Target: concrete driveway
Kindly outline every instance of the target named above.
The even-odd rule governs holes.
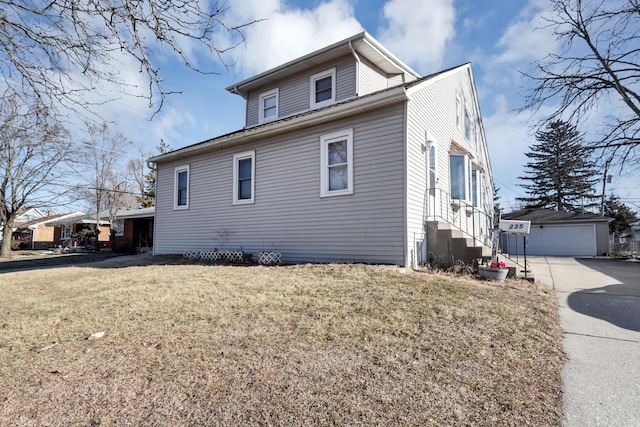
[[[562,372],[564,391],[564,426],[640,426],[640,264],[601,258],[529,257],[528,261],[536,280],[553,289],[558,297],[561,326],[565,332],[563,346],[568,357]]]

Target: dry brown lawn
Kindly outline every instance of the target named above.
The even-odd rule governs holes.
[[[345,265],[266,267],[207,266],[195,264],[130,266],[110,264],[0,274],[0,424],[20,426],[212,426],[401,425],[405,426],[482,425],[561,425],[560,368],[564,360],[554,296],[535,286],[523,286],[517,281],[498,287],[467,278],[412,272],[403,273],[394,268]],[[86,339],[91,333],[105,331],[103,338]]]

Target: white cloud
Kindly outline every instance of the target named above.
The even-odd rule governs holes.
[[[446,43],[454,37],[455,11],[452,0],[438,0],[418,2],[411,0],[391,0],[384,4],[383,13],[387,21],[386,26],[378,30],[378,37],[382,44],[407,64],[411,64],[419,71],[425,75],[441,65],[445,52]]]
[[[263,20],[242,29],[247,43],[239,46],[230,53],[237,61],[236,66],[242,75],[241,78],[250,76],[282,64],[362,31],[362,25],[355,19],[353,8],[348,0],[333,0],[322,3],[313,9],[303,9],[288,6],[284,0],[237,0],[232,3],[225,19],[235,24],[252,20]]]
[[[483,117],[483,121],[495,184],[499,189],[501,206],[508,211],[520,208],[520,202],[516,202],[514,198],[526,196],[526,191],[518,185],[524,182],[517,177],[525,175],[525,165],[529,160],[525,154],[535,142],[535,126],[537,122],[537,117],[544,117],[551,113],[556,106],[544,106],[538,111],[524,111],[517,114],[506,95],[499,95],[494,98],[494,106],[495,111],[492,115]]]
[[[517,208],[516,197],[525,195],[523,189],[517,185],[521,182],[517,178],[523,174],[523,167],[526,162],[526,157],[524,153],[528,150],[528,146],[533,139],[530,134],[526,115],[517,115],[510,110],[507,99],[503,96],[498,96],[495,100],[495,113],[490,116],[484,116],[483,121],[496,188],[500,188],[501,206],[509,211]]]
[[[558,44],[552,30],[542,16],[543,13],[548,13],[550,6],[549,0],[530,0],[520,13],[517,19],[508,26],[503,35],[497,44],[497,48],[503,50],[494,60],[501,62],[510,62],[538,60],[557,50]]]

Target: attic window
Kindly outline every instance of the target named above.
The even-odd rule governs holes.
[[[310,106],[312,109],[326,106],[334,103],[336,95],[335,94],[336,91],[335,86],[336,68],[331,69],[315,74],[311,76],[310,85],[311,89],[310,96],[311,101]]]
[[[259,118],[259,122],[262,123],[277,119],[278,115],[278,98],[279,92],[278,88],[269,91],[261,94],[259,98],[260,105]]]
[[[471,119],[471,115],[467,107],[464,110],[464,122],[465,136],[466,140],[470,142],[472,138],[473,131],[472,127],[473,125]]]

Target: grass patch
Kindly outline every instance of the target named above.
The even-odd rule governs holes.
[[[563,361],[555,298],[540,289],[519,289],[487,286],[473,280],[436,274],[402,273],[393,268],[344,265],[268,267],[207,266],[186,264],[135,266],[116,268],[76,267],[3,274],[0,289],[0,387],[3,391],[0,418],[8,425],[449,425],[561,425],[560,369]],[[91,332],[106,331],[104,338],[87,340]]]

